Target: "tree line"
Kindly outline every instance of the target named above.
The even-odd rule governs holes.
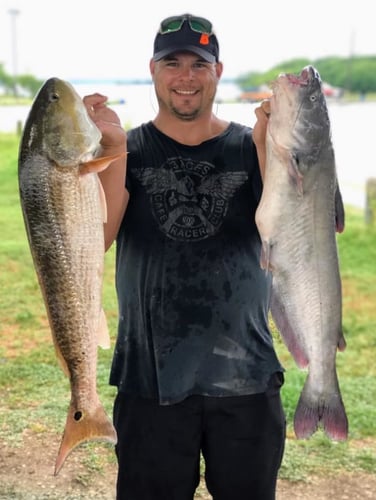
[[[0,63],[0,89],[2,88],[6,96],[7,95],[12,95],[16,96],[20,94],[29,97],[34,97],[43,83],[43,81],[38,79],[32,75],[28,74],[24,74],[13,76],[7,73],[4,68],[3,64]]]
[[[252,72],[247,73],[237,78],[236,83],[244,90],[248,90],[260,87],[262,85],[269,85],[281,73],[288,73],[299,74],[304,66],[310,65],[314,66],[320,74],[322,80],[334,87],[342,88],[345,91],[364,94],[371,92],[376,92],[376,56],[355,56],[344,58],[334,56],[318,59],[313,61],[308,59],[302,58],[292,59],[281,63],[264,73]]]

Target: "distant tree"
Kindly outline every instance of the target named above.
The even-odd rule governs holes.
[[[275,80],[280,73],[288,73],[299,74],[304,66],[311,64],[319,71],[322,80],[335,87],[338,87],[348,91],[361,93],[376,92],[376,56],[355,56],[347,58],[343,58],[338,56],[332,56],[311,61],[303,58],[288,60],[277,65],[264,73],[250,72],[241,76],[236,80],[239,86],[245,91],[250,89],[259,87],[264,84],[269,85]]]
[[[14,79],[5,71],[2,63],[0,63],[0,85],[4,90],[5,94],[8,94],[13,93],[14,89]]]
[[[353,60],[350,67],[350,71],[348,76],[349,80],[348,86],[349,90],[359,92],[363,94],[376,91],[376,57],[363,57],[361,58],[357,58]]]
[[[27,93],[29,97],[34,97],[42,85],[43,83],[42,81],[29,74],[23,74],[25,75],[21,75],[16,78],[16,82],[18,85],[20,87]]]
[[[29,97],[34,97],[37,92],[42,85],[43,82],[32,75],[28,74],[21,75],[14,77],[7,73],[4,68],[0,62],[0,85],[3,89],[5,94],[9,95],[12,94],[17,95],[18,91],[20,90]]]
[[[316,67],[319,72],[323,81],[330,82],[331,85],[338,87],[345,88],[348,77],[348,61],[349,60],[334,56],[331,56],[333,57],[329,57],[313,61],[313,65]]]
[[[284,73],[300,73],[302,68],[310,63],[308,59],[298,58],[300,59],[293,59],[279,64],[266,72],[262,73],[252,72],[239,77],[237,80],[238,85],[244,90],[248,90],[252,88],[256,88],[262,85],[266,85],[270,86],[273,81],[277,78],[279,74]]]

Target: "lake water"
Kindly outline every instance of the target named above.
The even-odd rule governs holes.
[[[374,121],[376,114],[376,103],[362,102],[347,103],[337,102],[329,102],[328,106],[332,125],[332,136],[336,156],[338,176],[343,198],[345,203],[363,208],[365,204],[365,182],[370,177],[376,177],[376,171],[374,149],[375,134],[374,129]],[[112,107],[118,114],[122,123],[128,126],[136,126],[153,118],[157,109],[157,104],[152,84],[128,85],[98,84],[99,85],[80,84],[74,86],[81,96],[97,91],[108,96]],[[240,90],[233,84],[220,84],[218,90],[217,97],[220,102],[215,106],[215,111],[219,117],[253,126],[255,122],[254,108],[258,105],[249,103],[223,102],[235,98],[240,94]],[[0,107],[0,131],[16,131],[17,122],[24,123],[29,109],[26,105],[25,106]]]

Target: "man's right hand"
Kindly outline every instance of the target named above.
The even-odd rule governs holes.
[[[101,145],[103,149],[103,154],[113,154],[119,151],[125,151],[126,145],[126,133],[121,124],[118,115],[110,108],[106,106],[107,97],[97,93],[96,93],[83,97],[83,101],[90,117],[102,133]]]
[[[129,200],[129,194],[125,186],[126,172],[126,149],[127,145],[126,138],[126,133],[121,124],[118,115],[106,105],[107,99],[108,98],[98,93],[83,97],[83,101],[88,111],[89,115],[102,134],[101,145],[102,150],[99,152],[99,156],[108,156],[119,155],[119,159],[115,161],[107,168],[98,174],[105,194],[107,205],[107,222],[104,226],[105,246],[106,250],[109,248],[116,237]]]

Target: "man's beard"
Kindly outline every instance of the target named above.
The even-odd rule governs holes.
[[[200,109],[198,108],[195,109],[189,112],[182,112],[178,109],[173,106],[170,107],[170,108],[173,115],[179,119],[185,121],[192,121],[198,117],[200,113]]]

